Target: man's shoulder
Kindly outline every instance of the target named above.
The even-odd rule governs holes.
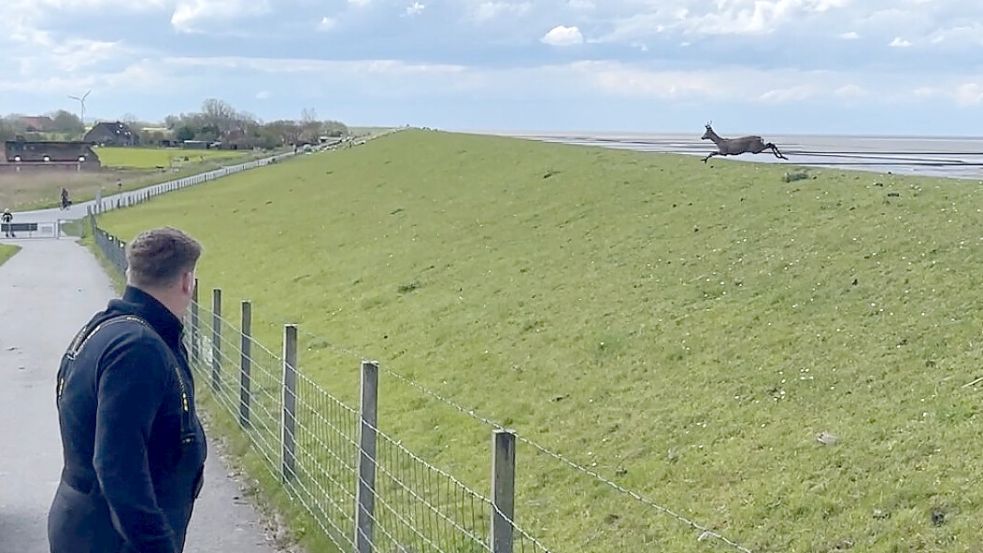
[[[156,332],[147,322],[132,314],[114,313],[95,318],[90,324],[92,329],[89,340],[93,346],[101,350],[99,357],[106,361],[110,361],[116,358],[134,356],[158,357],[162,360],[167,360],[170,352],[166,345]]]

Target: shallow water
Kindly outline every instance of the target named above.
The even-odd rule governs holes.
[[[983,138],[935,137],[893,137],[776,135],[765,137],[766,141],[774,142],[790,160],[781,160],[770,154],[748,154],[722,159],[814,166],[904,174],[979,179],[983,180]],[[562,143],[641,151],[674,153],[704,156],[715,149],[714,144],[699,139],[700,133],[693,135],[671,134],[566,132],[497,132],[487,133]],[[932,163],[956,164],[939,166]]]

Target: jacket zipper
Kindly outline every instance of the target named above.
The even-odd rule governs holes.
[[[181,401],[183,413],[182,417],[185,421],[186,424],[181,425],[190,431],[190,405],[186,385],[182,376],[180,367],[174,365],[174,371],[177,378],[181,392]],[[182,436],[182,443],[188,444],[194,441],[194,436]]]

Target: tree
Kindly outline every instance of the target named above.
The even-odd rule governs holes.
[[[53,130],[73,134],[82,134],[84,130],[83,124],[77,115],[64,110],[59,110],[48,115],[53,119],[54,126]]]
[[[343,123],[338,121],[330,120],[324,122],[322,127],[323,133],[327,136],[339,138],[349,135],[349,128]]]
[[[238,116],[235,109],[225,101],[217,99],[206,99],[202,105],[203,124],[217,129],[216,137],[223,135],[233,129],[239,127],[238,122]]]
[[[194,130],[190,126],[185,125],[177,129],[177,131],[175,136],[176,140],[181,142],[189,140],[194,140],[196,135]]]

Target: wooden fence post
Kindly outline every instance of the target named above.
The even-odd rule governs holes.
[[[196,277],[191,308],[191,351],[190,353],[192,364],[197,365],[200,361],[200,331],[198,281]]]
[[[244,428],[249,428],[250,424],[251,376],[251,303],[248,301],[241,301],[241,348],[240,395],[240,425]]]
[[[212,314],[212,339],[211,350],[212,372],[212,388],[216,391],[220,391],[221,381],[221,328],[222,294],[220,288],[213,289]]]
[[[282,465],[282,476],[284,480],[292,480],[296,474],[295,430],[296,426],[297,380],[297,326],[290,324],[284,325],[282,399],[283,407],[281,419]]]
[[[496,429],[493,434],[492,487],[492,504],[491,537],[492,553],[513,553],[513,534],[515,483],[516,443],[516,437],[514,433],[504,430]]]
[[[361,365],[361,388],[359,445],[360,449],[357,471],[359,478],[356,495],[356,518],[355,531],[356,553],[372,553],[374,548],[375,489],[377,448],[378,400],[378,362],[363,361]]]

